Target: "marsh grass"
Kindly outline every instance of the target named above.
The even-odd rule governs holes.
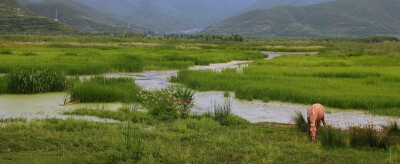
[[[33,120],[26,123],[15,122],[0,126],[0,159],[11,159],[16,163],[31,163],[35,161],[47,163],[56,163],[62,161],[68,163],[238,163],[266,163],[270,162],[295,163],[306,163],[310,161],[321,163],[329,161],[335,163],[353,163],[357,161],[361,163],[376,163],[389,162],[398,163],[400,159],[400,150],[398,146],[389,150],[379,149],[347,149],[323,150],[321,145],[314,142],[309,142],[308,138],[302,133],[289,126],[270,126],[266,124],[250,124],[246,127],[240,126],[222,126],[216,121],[208,117],[181,119],[170,122],[157,121],[152,127],[138,123],[132,124],[131,143],[131,150],[127,151],[124,139],[124,123],[106,123],[83,120],[77,120],[69,118],[65,120],[59,119],[53,119]]]
[[[36,56],[39,54],[32,52],[26,52],[21,54],[23,56]]]
[[[226,101],[220,103],[216,102],[215,101],[212,105],[212,109],[203,115],[203,116],[212,118],[219,123],[224,126],[245,126],[250,124],[248,121],[241,117],[233,114],[231,108],[231,104],[230,100],[224,100]]]
[[[0,123],[12,123],[16,122],[25,123],[27,122],[27,119],[23,117],[19,117],[17,118],[0,118]]]
[[[400,136],[400,129],[398,123],[395,121],[391,122],[390,122],[388,126],[382,126],[383,129],[388,136]]]
[[[129,120],[130,123],[137,123],[154,124],[155,122],[155,118],[153,118],[150,114],[142,112],[137,111],[137,105],[128,105],[126,106],[124,105],[116,111],[100,108],[82,108],[76,109],[72,111],[67,111],[62,114],[66,115],[70,115],[89,116],[93,116],[101,118],[105,118],[112,119],[124,122]]]
[[[0,54],[7,55],[13,54],[13,52],[11,50],[7,49],[0,49]]]
[[[67,88],[68,84],[67,80],[63,72],[59,70],[45,67],[41,68],[37,67],[31,68],[20,68],[16,69],[12,72],[6,75],[6,79],[7,91],[8,93],[19,94],[19,93],[26,94],[38,93],[51,92],[63,91]]]
[[[388,137],[383,133],[374,129],[372,124],[364,127],[351,127],[349,128],[350,142],[350,146],[354,148],[367,147],[378,148],[385,149],[389,148],[392,143],[390,138]]]
[[[69,56],[78,56],[78,54],[74,52],[65,52],[64,55]]]
[[[347,136],[346,132],[345,132],[340,129],[336,129],[332,127],[323,127],[325,128],[320,128],[319,140],[320,140],[323,147],[328,148],[344,148],[348,146],[347,140]]]
[[[0,76],[0,94],[3,94],[7,92],[7,88],[6,77],[2,76]]]
[[[138,102],[138,94],[141,89],[135,82],[133,78],[109,78],[97,76],[87,80],[86,80],[69,90],[70,96],[71,94],[71,99],[75,100],[79,100],[81,102]]]
[[[292,117],[292,120],[295,124],[298,129],[303,132],[308,132],[308,125],[307,121],[299,110],[298,112],[297,110],[296,115],[295,113]]]

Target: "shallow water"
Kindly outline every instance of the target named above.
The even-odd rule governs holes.
[[[231,108],[233,113],[242,117],[252,122],[266,122],[291,123],[291,118],[297,110],[301,111],[305,116],[307,108],[311,105],[295,104],[279,102],[271,102],[267,103],[260,101],[247,101],[235,99],[234,93],[230,93],[230,98],[225,98],[222,92],[209,91],[207,92],[196,92],[194,96],[194,106],[192,111],[200,113],[205,112],[211,109],[214,103],[221,103],[227,100],[231,101]],[[29,119],[36,118],[44,118],[48,117],[65,118],[70,116],[61,115],[62,111],[80,108],[102,108],[115,110],[123,105],[120,103],[110,103],[76,104],[64,107],[59,105],[63,103],[65,93],[50,93],[46,94],[26,95],[0,95],[0,117],[8,118],[13,117],[25,117]],[[334,126],[344,128],[350,125],[364,125],[373,123],[375,125],[384,125],[391,121],[397,120],[400,123],[400,118],[396,118],[381,116],[375,116],[361,111],[353,110],[344,110],[327,108],[326,119],[327,123]],[[106,77],[127,77],[134,78],[137,84],[141,86],[145,89],[151,90],[169,86],[171,84],[168,79],[179,72],[176,70],[168,70],[166,71],[147,71],[139,73],[116,73],[102,74]],[[228,63],[214,64],[207,66],[195,66],[188,69],[193,70],[205,70],[209,69],[217,71],[226,68],[239,68],[247,66],[252,61],[233,61]],[[270,60],[281,55],[301,55],[306,54],[315,55],[318,53],[312,52],[303,53],[275,52],[262,52],[270,55],[266,60]],[[82,118],[97,121],[112,121],[107,119],[101,119],[94,117],[73,117],[78,118]],[[81,76],[80,79],[87,79],[93,76]]]
[[[60,92],[58,93],[51,93],[28,95],[18,95],[10,94],[0,95],[0,118],[12,118],[23,117],[29,120],[33,119],[54,118],[60,118],[64,119],[72,116],[61,115],[61,113],[68,110],[72,110],[78,108],[87,107],[91,108],[98,107],[103,107],[103,106],[107,109],[115,109],[122,105],[118,103],[102,104],[79,104],[68,106],[61,106],[64,102],[65,93]],[[96,117],[84,116],[74,116],[74,118],[78,118],[96,121],[107,122],[114,122],[114,120],[108,119],[101,119]]]

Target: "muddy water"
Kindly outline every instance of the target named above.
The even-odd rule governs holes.
[[[291,118],[297,110],[302,111],[304,116],[309,105],[274,102],[265,103],[260,101],[246,101],[235,99],[235,95],[231,92],[230,97],[225,98],[222,92],[208,91],[210,92],[196,92],[194,96],[194,103],[193,112],[199,113],[206,112],[212,109],[213,103],[221,103],[228,100],[231,104],[232,112],[252,122],[266,122],[291,123]],[[97,108],[116,109],[123,105],[118,103],[106,104],[77,104],[66,107],[59,106],[63,103],[65,93],[51,93],[49,94],[27,95],[0,95],[0,116],[5,118],[14,117],[40,118],[51,117],[63,118],[67,117],[60,114],[62,111],[85,107],[90,108]],[[400,118],[394,118],[382,116],[374,116],[361,111],[351,110],[344,110],[327,108],[326,119],[328,124],[338,127],[344,128],[350,125],[364,125],[366,124],[383,125],[390,121],[396,120],[400,122]],[[134,78],[137,83],[144,88],[150,90],[166,87],[172,84],[168,80],[170,77],[175,75],[179,72],[175,70],[170,70],[166,71],[147,71],[139,73],[114,73],[104,74],[105,77],[127,77]],[[207,66],[195,66],[188,69],[194,70],[205,70],[209,69],[217,71],[226,68],[239,68],[247,66],[252,61],[233,61],[228,63],[214,64]],[[318,53],[312,52],[302,53],[262,52],[270,55],[266,60],[270,60],[281,55],[302,55],[306,54],[315,55]],[[84,117],[82,118],[98,121],[110,121],[94,117]],[[80,79],[87,79],[92,76],[81,76]]]

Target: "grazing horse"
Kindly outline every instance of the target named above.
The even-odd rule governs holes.
[[[326,125],[324,117],[324,106],[321,106],[323,105],[316,103],[318,104],[314,104],[310,107],[309,108],[307,112],[307,118],[309,130],[309,135],[313,141],[316,137],[319,132],[320,122],[322,121],[324,125],[325,128],[326,126]]]

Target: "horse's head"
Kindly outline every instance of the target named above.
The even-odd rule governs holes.
[[[316,138],[317,129],[316,129],[315,125],[311,125],[310,130],[309,128],[310,132],[310,136],[312,140],[315,140]]]

